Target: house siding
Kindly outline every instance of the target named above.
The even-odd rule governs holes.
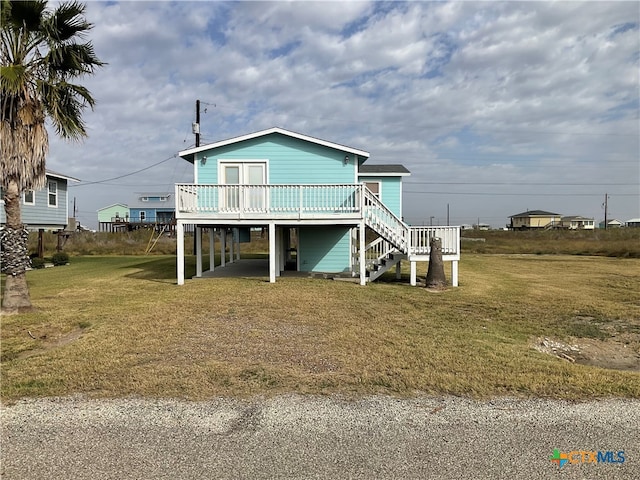
[[[22,196],[21,201],[21,212],[22,222],[30,229],[36,229],[40,228],[49,229],[57,229],[64,228],[68,222],[68,194],[67,181],[63,179],[47,177],[47,182],[44,188],[34,192],[34,204],[25,204]],[[57,184],[57,206],[53,207],[48,205],[48,185],[49,181],[55,181]],[[6,223],[4,208],[0,208],[0,223]],[[5,202],[1,202],[3,207]]]
[[[119,217],[124,220],[129,218],[130,214],[129,208],[124,205],[114,205],[116,206],[107,207],[102,209],[98,211],[98,222],[111,222],[113,218],[115,218],[117,213]]]
[[[150,223],[155,223],[157,222],[162,223],[169,222],[174,216],[174,209],[168,208],[158,208],[150,207],[148,208],[131,208],[129,221],[133,222]],[[141,220],[141,212],[144,212],[144,220]]]
[[[266,136],[248,140],[240,143],[233,144],[202,152],[196,153],[195,170],[197,178],[197,183],[210,184],[218,184],[218,166],[221,161],[263,160],[267,161],[267,184],[331,184],[340,183],[351,184],[356,183],[356,178],[352,155],[349,163],[344,164],[345,152],[321,145],[311,144],[302,140],[275,133]],[[203,166],[199,161],[206,156],[208,161]]]
[[[512,222],[513,228],[525,227],[534,228],[543,228],[550,224],[557,225],[561,224],[561,216],[533,216],[531,217],[513,217]]]
[[[350,271],[350,228],[346,227],[319,227],[301,227],[299,230],[299,240],[298,251],[300,267],[300,271],[309,272],[319,272],[336,273]]]
[[[401,177],[393,177],[385,176],[381,177],[371,176],[359,176],[359,182],[363,183],[366,182],[380,182],[381,192],[381,200],[394,214],[400,218],[402,217],[401,190]]]

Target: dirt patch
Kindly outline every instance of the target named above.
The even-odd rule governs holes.
[[[29,330],[28,335],[37,340],[41,340],[42,344],[38,348],[21,352],[17,357],[19,359],[27,358],[47,351],[67,345],[79,339],[82,335],[84,333],[82,329],[78,329],[50,340],[46,335],[35,337]]]
[[[600,367],[610,369],[630,371],[640,371],[640,335],[633,333],[624,333],[604,340],[589,338],[570,337],[566,342],[551,339],[547,337],[537,338],[532,342],[532,348],[543,353],[550,354],[569,362]]]

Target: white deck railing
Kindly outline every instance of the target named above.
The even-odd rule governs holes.
[[[362,184],[307,184],[285,185],[225,185],[203,184],[176,184],[176,217],[190,218],[200,216],[204,217],[219,215],[249,215],[267,219],[295,215],[315,217],[328,217],[347,214],[356,218],[363,218],[368,226],[386,240],[369,245],[370,255],[380,258],[389,251],[389,243],[402,253],[410,255],[429,255],[431,238],[438,237],[442,242],[442,252],[446,255],[460,255],[460,226],[430,226],[410,227],[399,218]]]
[[[253,214],[266,217],[287,214],[307,214],[314,215],[351,214],[361,212],[361,191],[364,185],[352,184],[264,185],[225,185],[203,184],[176,184],[176,206],[178,217],[182,214]]]
[[[429,255],[430,251],[430,243],[433,238],[441,238],[442,253],[445,255],[460,255],[460,226],[421,226],[419,227],[409,227],[410,240],[409,255]]]

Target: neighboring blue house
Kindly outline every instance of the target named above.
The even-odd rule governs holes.
[[[154,192],[150,193],[137,193],[135,200],[128,205],[129,211],[129,222],[132,223],[170,224],[173,220],[175,215],[175,209],[174,194],[166,192]]]
[[[395,266],[399,276],[401,260],[411,261],[411,284],[416,285],[416,261],[428,261],[430,239],[435,236],[442,238],[444,259],[452,262],[452,285],[457,285],[457,264],[459,260],[460,227],[411,227],[402,220],[402,178],[410,174],[402,165],[364,165],[370,155],[365,151],[278,128],[266,130],[182,151],[178,155],[193,164],[194,184],[176,184],[176,218],[178,269],[178,284],[184,284],[184,230],[192,225],[196,227],[196,276],[202,276],[202,229],[212,229],[221,232],[231,232],[231,250],[237,244],[242,232],[258,226],[269,230],[270,281],[274,282],[284,269],[292,249],[296,249],[295,270],[307,272],[344,273],[359,277],[362,285]],[[226,234],[221,235],[221,252],[225,252]],[[210,252],[214,249],[214,235],[210,235]]]
[[[79,182],[78,179],[50,171],[46,171],[46,184],[42,189],[28,191],[22,194],[21,216],[22,221],[30,231],[36,231],[40,229],[52,231],[63,230],[69,222],[69,215],[68,186],[69,182]],[[0,224],[4,224],[6,220],[4,208],[4,201],[0,199],[1,206],[0,211]]]

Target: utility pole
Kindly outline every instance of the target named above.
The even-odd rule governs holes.
[[[196,102],[196,121],[192,125],[192,130],[195,135],[195,147],[200,147],[200,102],[199,98]],[[197,226],[194,226],[194,234],[193,251],[194,255],[197,255]],[[210,252],[211,255],[214,255],[214,252]]]
[[[604,214],[604,229],[607,230],[608,226],[608,195],[609,194],[605,193],[604,208],[605,213]]]
[[[192,125],[192,130],[195,135],[195,146],[198,147],[200,146],[200,100],[196,100],[196,119],[194,123]]]

